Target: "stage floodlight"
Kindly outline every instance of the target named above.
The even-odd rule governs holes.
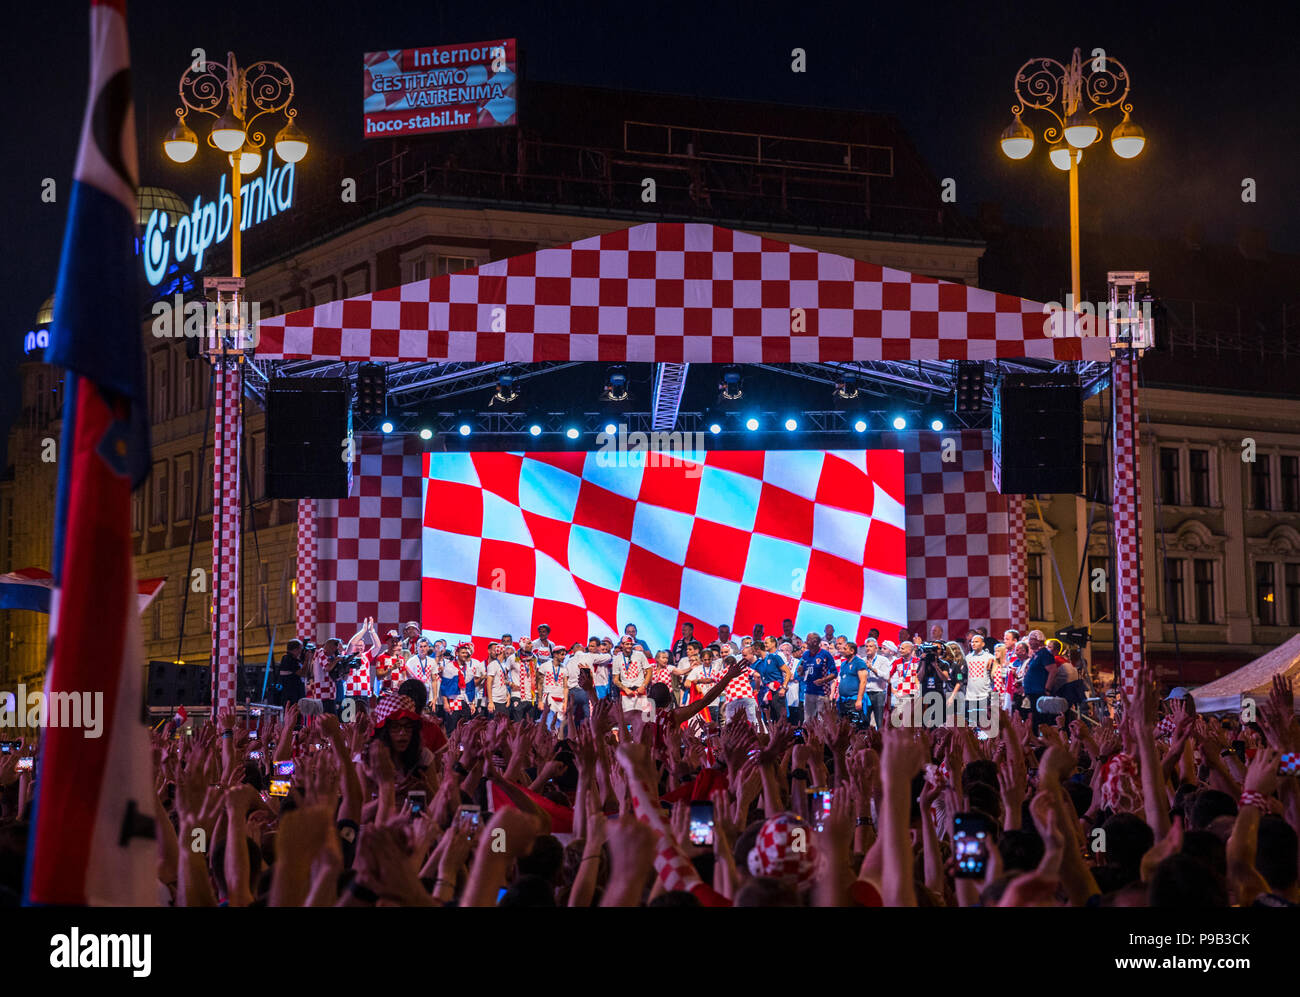
[[[570,426],[565,429],[565,436],[570,440],[578,440],[580,433],[576,427]]]
[[[381,424],[381,431],[385,434],[391,434],[394,430],[394,424],[390,421],[386,421]]]
[[[381,363],[368,362],[359,365],[357,373],[356,414],[362,417],[384,416],[386,399],[386,366]]]
[[[431,439],[433,435],[432,429],[424,428],[419,431],[419,435],[421,439],[427,441]]]
[[[935,432],[941,432],[945,428],[942,419],[936,417],[931,420],[930,425],[931,430]]]
[[[907,425],[907,419],[900,415],[895,417],[892,421],[893,428],[900,431],[906,429]]]
[[[612,437],[617,435],[617,424],[610,422],[605,424],[604,429],[605,434]]]
[[[795,432],[798,428],[798,420],[792,416],[786,418],[783,423],[785,428],[788,432]]]
[[[759,427],[759,421],[755,416],[751,416],[746,419],[745,426],[748,431],[757,431]]]
[[[541,426],[537,423],[533,423],[528,426],[528,431],[531,436],[536,437],[540,436],[543,430]]]
[[[719,435],[722,431],[722,425],[718,420],[714,419],[708,422],[707,427],[709,432],[713,435]]]
[[[472,434],[472,426],[466,422],[462,422],[458,424],[457,431],[460,436],[467,437]]]
[[[954,412],[958,414],[968,414],[981,412],[984,407],[985,375],[983,363],[978,361],[958,361],[956,367],[954,395]]]
[[[854,421],[853,426],[856,433],[864,433],[867,429],[867,423],[865,419],[859,418]]]

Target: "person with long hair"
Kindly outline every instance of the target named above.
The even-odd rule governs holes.
[[[375,730],[371,742],[381,744],[389,753],[398,782],[410,777],[423,775],[424,770],[433,762],[433,753],[423,745],[420,735],[420,721],[414,701],[409,697],[393,692],[383,694],[374,712]]]

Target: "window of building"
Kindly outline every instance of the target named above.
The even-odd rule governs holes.
[[[1287,563],[1284,567],[1285,598],[1288,623],[1294,626],[1300,626],[1300,563]]]
[[[212,454],[210,445],[205,448],[203,462],[203,472],[200,486],[199,505],[201,514],[210,514],[212,510],[213,488],[213,475]]]
[[[1170,559],[1165,562],[1165,619],[1171,622],[1185,622],[1183,607],[1183,568],[1184,562],[1180,559]]]
[[[1085,444],[1085,498],[1106,504],[1110,503],[1111,470],[1105,458],[1105,448],[1099,444]]]
[[[1203,449],[1190,449],[1189,454],[1189,473],[1190,499],[1191,505],[1199,507],[1208,507],[1212,505],[1210,459],[1210,451]]]
[[[1043,598],[1043,555],[1030,553],[1026,555],[1027,578],[1027,589],[1028,615],[1030,620],[1040,621],[1044,619],[1045,608]]]
[[[150,512],[150,526],[155,527],[163,526],[167,524],[170,511],[169,500],[169,461],[154,462],[151,479]]]
[[[185,454],[176,457],[176,511],[175,520],[180,521],[187,521],[192,517],[194,496],[193,487],[193,455]]]
[[[135,534],[142,532],[144,528],[144,496],[143,491],[139,490],[132,493],[132,501],[131,505],[132,511],[132,530]]]
[[[151,382],[152,406],[151,415],[153,423],[171,418],[170,377],[170,349],[164,348],[153,353],[150,359],[151,365]]]
[[[347,298],[371,292],[370,266],[368,264],[345,272],[342,278],[343,284],[343,296]]]
[[[265,450],[263,441],[264,437],[261,433],[254,433],[248,437],[248,467],[251,478],[250,484],[252,501],[262,501],[265,497]]]
[[[1282,456],[1281,461],[1281,471],[1282,507],[1284,511],[1291,512],[1300,511],[1300,457],[1294,456]]]
[[[1257,453],[1255,461],[1250,464],[1252,508],[1259,510],[1268,510],[1272,508],[1271,495],[1271,455]]]
[[[1163,447],[1160,450],[1160,499],[1163,504],[1172,505],[1181,505],[1179,472],[1179,452],[1177,448]]]
[[[1275,586],[1275,566],[1273,562],[1265,561],[1257,561],[1255,568],[1256,614],[1260,625],[1275,625],[1277,621],[1277,604]]]
[[[1093,623],[1108,621],[1110,612],[1110,583],[1109,556],[1088,556],[1088,580],[1091,604],[1091,619]],[[1103,585],[1101,591],[1096,590],[1100,571],[1100,578]]]
[[[440,275],[454,273],[474,267],[478,264],[474,258],[461,256],[440,256],[438,262],[438,271]]]
[[[1193,560],[1194,568],[1195,614],[1196,622],[1203,624],[1214,623],[1217,619],[1215,604],[1215,565],[1213,561],[1203,558],[1198,558]]]

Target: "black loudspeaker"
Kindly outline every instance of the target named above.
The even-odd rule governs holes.
[[[211,699],[211,676],[209,666],[181,665],[164,661],[150,661],[146,691],[146,704],[151,707],[194,706],[209,706]]]
[[[993,481],[1000,494],[1078,494],[1083,488],[1083,427],[1082,396],[1078,378],[1056,374],[1009,374],[1003,376],[996,391],[993,415]]]
[[[344,441],[351,436],[350,388],[348,378],[276,378],[269,383],[267,396],[266,497],[284,499],[317,498],[346,498],[348,493],[349,464],[345,462]]]

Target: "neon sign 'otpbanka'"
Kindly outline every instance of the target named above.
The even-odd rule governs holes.
[[[233,197],[227,189],[227,178],[223,173],[216,200],[205,203],[201,197],[196,197],[190,214],[179,221],[170,233],[167,214],[153,210],[146,225],[142,247],[146,277],[150,285],[158,286],[173,262],[179,265],[191,257],[193,271],[201,270],[205,253],[211,246],[222,243],[229,237],[233,212]],[[242,185],[241,232],[292,206],[296,164],[275,164],[273,151],[269,144],[265,151],[266,163],[263,173]]]

